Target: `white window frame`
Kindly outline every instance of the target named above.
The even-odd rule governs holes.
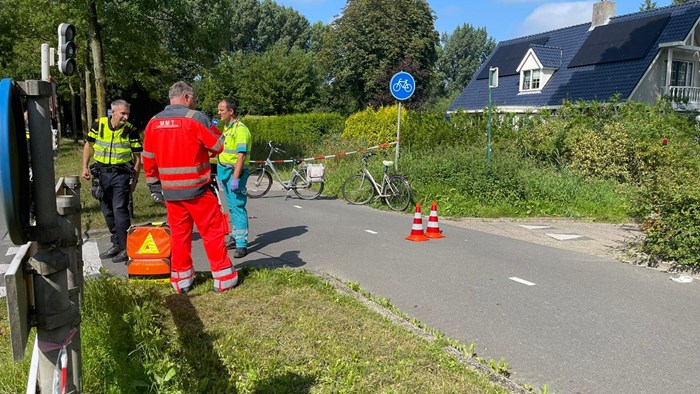
[[[689,87],[693,86],[693,80],[694,62],[690,61],[680,60],[672,60],[671,75],[672,86],[678,86]],[[681,83],[679,76],[677,75],[677,71],[681,71],[682,68],[682,74],[683,80]]]
[[[522,82],[520,90],[524,92],[533,91],[537,91],[541,90],[542,70],[540,69],[534,69],[530,70],[522,70]]]

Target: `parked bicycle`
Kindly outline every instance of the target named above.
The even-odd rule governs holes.
[[[360,172],[352,175],[345,181],[342,188],[343,197],[351,204],[363,205],[369,203],[375,195],[381,199],[388,205],[390,209],[397,211],[404,211],[409,205],[412,195],[410,185],[404,176],[396,174],[389,174],[388,169],[395,163],[392,161],[382,161],[383,167],[383,172],[381,183],[377,182],[368,169],[368,159],[376,154],[367,152],[362,159],[362,168]]]
[[[283,180],[279,172],[271,159],[272,153],[287,153],[280,146],[276,146],[271,140],[268,144],[270,150],[264,163],[258,168],[251,170],[249,177],[246,184],[248,198],[259,198],[264,196],[270,191],[273,181],[271,172],[286,191],[287,189],[287,197],[293,191],[300,199],[314,199],[320,196],[324,189],[325,183],[322,164],[308,165],[301,165],[301,171],[297,168],[304,162],[299,158],[294,158],[289,180]]]

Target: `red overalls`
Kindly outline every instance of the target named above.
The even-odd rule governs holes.
[[[150,120],[145,131],[142,158],[147,184],[153,184],[160,181],[167,210],[167,217],[171,232],[172,253],[171,260],[171,283],[177,292],[193,284],[195,275],[191,254],[191,246],[193,225],[196,225],[201,235],[214,280],[215,290],[223,291],[234,287],[238,282],[237,272],[233,270],[225,243],[225,220],[216,198],[209,188],[211,168],[209,161],[209,153],[219,154],[223,148],[223,141],[218,133],[210,129],[209,120],[204,114],[181,105],[168,105],[165,109]]]

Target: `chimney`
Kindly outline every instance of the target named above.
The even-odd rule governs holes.
[[[592,30],[598,26],[605,25],[609,22],[611,18],[615,16],[616,10],[616,3],[613,1],[609,1],[603,0],[593,4],[593,8],[591,28],[590,29]]]

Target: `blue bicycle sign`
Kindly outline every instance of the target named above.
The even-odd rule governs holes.
[[[411,97],[415,89],[415,82],[413,77],[409,73],[401,71],[395,74],[391,79],[389,85],[391,93],[397,100],[405,100]]]

